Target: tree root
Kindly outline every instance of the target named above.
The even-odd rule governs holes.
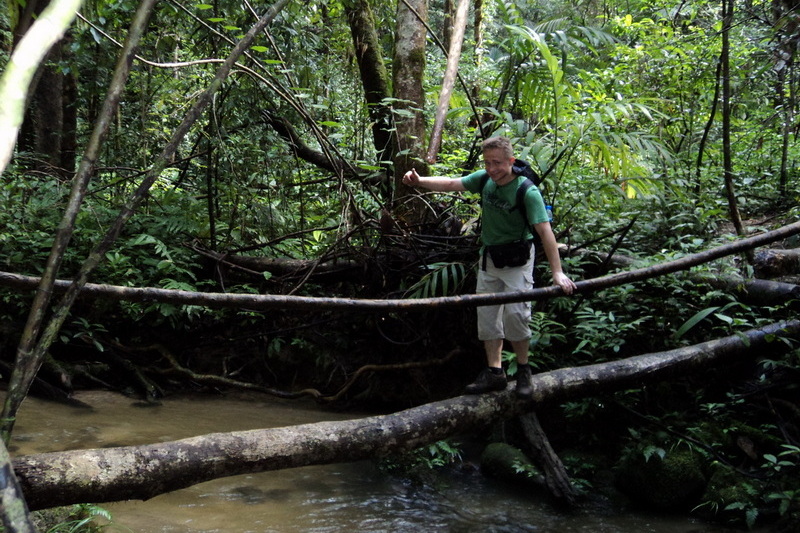
[[[444,364],[461,352],[459,349],[454,349],[442,358],[425,361],[381,365],[375,364],[369,364],[358,368],[340,388],[333,394],[327,395],[314,388],[307,388],[296,391],[286,391],[212,374],[199,374],[182,365],[166,347],[160,344],[153,344],[145,347],[125,347],[117,344],[118,348],[129,351],[142,352],[156,351],[170,364],[170,368],[159,372],[166,373],[170,372],[179,374],[199,383],[260,392],[284,399],[296,399],[307,396],[314,398],[317,402],[332,403],[338,401],[347,393],[363,374],[370,372],[377,372],[416,369]]]

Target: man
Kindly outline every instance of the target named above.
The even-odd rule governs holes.
[[[482,255],[477,284],[477,293],[486,293],[528,290],[533,287],[533,261],[535,254],[531,241],[530,227],[534,228],[539,236],[552,273],[553,282],[569,295],[575,290],[575,284],[563,273],[556,241],[552,231],[541,194],[535,185],[526,190],[524,200],[528,221],[524,221],[516,204],[517,190],[525,178],[515,175],[512,169],[515,160],[510,141],[504,137],[493,137],[484,141],[482,147],[485,170],[478,171],[460,179],[445,177],[421,177],[413,168],[402,177],[405,184],[435,191],[468,191],[482,194]],[[478,307],[478,338],[483,341],[488,367],[481,372],[475,382],[467,386],[465,393],[476,394],[506,389],[507,381],[502,365],[502,351],[504,338],[509,341],[516,356],[518,367],[516,394],[527,398],[532,394],[531,369],[528,363],[529,353],[531,306],[530,301]],[[511,256],[520,256],[517,261],[507,258],[509,249]],[[487,184],[480,190],[484,180]],[[488,174],[489,180],[482,179]]]

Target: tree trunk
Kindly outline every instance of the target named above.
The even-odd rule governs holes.
[[[693,188],[694,195],[699,195],[702,187],[701,180],[705,150],[715,119],[720,98],[722,70],[722,58],[721,56],[716,66],[714,95],[711,101],[711,108],[700,140],[698,144],[696,161],[695,166],[695,182]]]
[[[456,80],[467,21],[468,8],[470,4],[470,0],[459,0],[453,31],[450,35],[449,41],[449,47],[446,70],[442,84],[438,105],[426,160],[430,164],[435,164],[441,144],[443,130],[453,88]]]
[[[69,37],[57,41],[52,47],[45,60],[38,67],[29,88],[26,107],[18,141],[18,151],[23,152],[32,152],[37,155],[33,164],[26,166],[67,179],[74,171],[77,120],[76,103],[77,92],[75,75],[71,73],[63,74],[58,64],[69,51]],[[16,48],[35,20],[41,16],[43,10],[51,4],[50,0],[31,0],[26,3],[19,3],[25,6],[16,20],[17,24],[13,29],[14,35],[12,50]]]
[[[144,499],[220,477],[311,465],[364,460],[412,450],[453,435],[485,428],[500,420],[528,413],[540,402],[559,402],[604,392],[609,392],[687,374],[696,369],[731,363],[735,359],[763,354],[765,347],[780,349],[786,346],[780,342],[769,344],[775,337],[797,337],[800,333],[800,320],[780,323],[721,339],[668,351],[643,355],[623,360],[577,368],[564,368],[532,377],[534,392],[530,400],[518,400],[511,384],[506,391],[482,395],[458,397],[387,415],[344,421],[315,423],[289,427],[212,434],[150,445],[47,453],[18,457],[12,462],[30,508],[35,509],[86,502],[98,503],[134,499]]]
[[[722,0],[723,10],[722,9],[723,19],[721,64],[722,86],[722,131],[723,153],[724,179],[726,194],[728,202],[730,217],[738,235],[743,236],[745,232],[738,206],[734,184],[734,178],[732,158],[731,135],[731,123],[732,93],[730,82],[730,50],[729,35],[733,20],[734,0]]]
[[[60,168],[63,169],[65,176],[69,177],[73,176],[76,170],[76,158],[78,154],[77,136],[78,120],[78,95],[77,76],[73,71],[68,74],[64,75],[63,86],[63,94],[61,98],[61,103],[63,110],[63,117],[61,141]],[[64,53],[71,55],[73,53],[65,51],[69,48],[70,40],[65,39],[63,48],[65,49]]]
[[[30,519],[28,509],[21,488],[13,471],[9,454],[4,444],[0,441],[0,510],[2,510],[2,522],[5,533],[35,533],[36,529]]]
[[[378,152],[379,161],[391,161],[396,151],[395,139],[393,133],[392,112],[386,101],[391,96],[389,75],[384,64],[383,53],[375,26],[374,15],[367,0],[355,0],[344,3],[352,35],[355,54],[359,68],[365,97],[372,126],[374,145]]]
[[[81,0],[62,0],[51,2],[28,2],[15,30],[15,47],[0,80],[0,126],[2,130],[0,137],[0,172],[4,171],[11,159],[23,119],[29,94],[35,93],[42,72],[40,65],[43,59],[60,39],[75,17]],[[60,107],[61,97],[60,93],[57,100]],[[38,16],[36,11],[43,8]],[[14,7],[19,9],[19,5],[15,3]],[[34,18],[36,22],[29,24]]]
[[[780,197],[788,200],[787,191],[788,182],[790,177],[790,165],[792,133],[795,128],[796,101],[795,76],[795,52],[799,43],[798,34],[798,20],[791,15],[799,6],[797,0],[787,2],[772,2],[772,26],[776,28],[777,44],[773,52],[775,79],[773,105],[781,117],[779,130],[782,140],[778,186]]]
[[[395,203],[403,206],[397,213],[401,219],[412,225],[428,220],[428,211],[414,189],[402,183],[402,177],[410,168],[416,168],[420,175],[428,175],[428,166],[422,157],[426,135],[424,118],[425,94],[423,84],[425,67],[426,41],[427,0],[398,0],[395,46],[393,65],[393,80],[395,104],[395,122],[398,152],[393,157],[395,168]]]
[[[67,176],[66,169],[60,168],[62,157],[62,139],[64,127],[64,117],[62,100],[64,92],[64,77],[60,70],[52,64],[58,64],[61,60],[61,49],[63,41],[60,41],[53,46],[40,67],[41,71],[37,79],[26,115],[25,121],[30,132],[28,137],[33,145],[22,149],[30,148],[35,154],[37,159],[34,168],[50,174],[54,174],[63,177]]]

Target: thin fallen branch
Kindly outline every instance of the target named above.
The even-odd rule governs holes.
[[[752,278],[744,278],[735,274],[721,274],[706,272],[690,272],[678,273],[696,282],[734,294],[745,303],[762,306],[782,304],[794,300],[800,300],[800,285],[770,279]],[[569,254],[586,259],[600,264],[597,268],[600,272],[607,272],[607,267],[619,269],[631,269],[640,261],[635,258],[623,255],[615,255],[585,250],[571,250]],[[769,257],[780,256],[784,251],[779,250],[774,253],[769,249],[756,254],[756,265],[759,261],[759,257]],[[760,272],[756,269],[758,274],[764,275],[772,272]]]
[[[554,286],[512,293],[488,294],[475,294],[445,297],[412,299],[368,299],[240,294],[203,293],[153,288],[138,288],[86,283],[81,292],[82,297],[100,297],[113,300],[141,302],[166,302],[178,305],[196,305],[214,308],[244,308],[256,311],[279,309],[292,310],[315,310],[384,311],[388,310],[421,311],[436,308],[451,308],[490,305],[513,302],[541,300],[564,295],[561,288]],[[576,282],[576,293],[587,293],[670,274],[787,238],[800,232],[800,221],[775,230],[743,239],[699,253],[647,267]],[[4,272],[0,272],[0,285],[20,289],[36,288],[39,278]],[[63,290],[72,282],[59,280],[54,288]]]

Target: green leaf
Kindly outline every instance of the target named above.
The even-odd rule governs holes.
[[[697,313],[683,324],[676,333],[676,337],[679,338],[681,337],[699,323],[710,315],[718,311],[721,308],[717,306],[718,307],[713,307],[707,308]]]
[[[149,244],[153,244],[158,242],[158,240],[152,236],[147,234],[139,234],[133,238],[129,241],[129,245],[134,246]]]
[[[746,521],[748,528],[752,529],[756,522],[759,513],[757,508],[751,508],[746,511]]]

